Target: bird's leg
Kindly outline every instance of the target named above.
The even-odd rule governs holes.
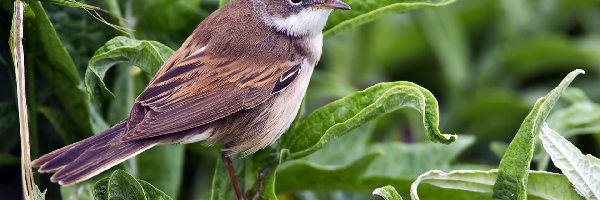
[[[225,152],[223,152],[222,155],[224,161],[225,161],[229,174],[232,185],[235,192],[238,200],[243,200],[242,194],[241,192],[237,178],[236,174],[235,176],[235,171],[231,161],[230,158],[225,155]]]
[[[258,179],[258,186],[257,191],[252,199],[253,200],[258,200],[260,197],[260,195],[263,191],[263,187],[264,179],[270,169],[270,167],[268,167],[264,169],[260,172]]]

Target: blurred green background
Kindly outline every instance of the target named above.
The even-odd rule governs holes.
[[[474,142],[450,161],[452,165],[464,168],[491,169],[499,164],[498,152],[511,140],[536,99],[547,93],[569,72],[577,68],[584,69],[587,73],[577,79],[572,86],[580,88],[595,102],[600,102],[600,0],[460,0],[448,6],[387,15],[365,25],[325,38],[323,56],[314,73],[306,98],[306,110],[310,111],[332,101],[380,82],[401,80],[414,82],[430,90],[436,97],[440,105],[442,132],[474,136]],[[40,35],[49,30],[36,30],[26,27],[26,56],[33,158],[91,135],[96,131],[120,121],[128,114],[130,105],[149,79],[137,69],[127,65],[111,69],[104,80],[116,96],[113,101],[103,102],[95,112],[86,111],[87,94],[79,89],[78,77],[82,80],[89,60],[97,49],[110,39],[124,34],[96,20],[83,10],[44,3],[44,7],[60,39],[74,62],[56,61],[61,55],[50,55],[42,44],[46,38]],[[219,6],[216,0],[122,0],[118,2],[124,21],[119,22],[106,15],[107,21],[134,29],[133,36],[138,39],[158,41],[176,50],[200,21]],[[2,42],[0,49],[0,193],[3,199],[20,199],[19,140],[14,74],[10,51],[6,42]],[[182,173],[175,199],[200,199],[209,195],[218,147],[205,148],[200,144],[190,144],[180,153],[183,157]],[[359,130],[369,130],[352,135],[362,134],[369,144],[386,143],[392,141],[407,143],[427,143],[419,114],[411,110],[401,110],[378,119]],[[322,190],[282,193],[280,199],[343,199],[368,197],[373,188],[366,188],[358,193]],[[600,156],[600,133],[591,132],[571,137],[572,141],[585,153]],[[12,15],[12,0],[2,0],[0,14],[0,38],[8,39]],[[36,179],[42,189],[48,189],[47,199],[61,199],[59,185],[49,183],[49,175],[41,174]],[[111,10],[109,1],[89,0],[83,2]],[[125,169],[160,167],[128,162]],[[436,168],[420,168],[418,164],[413,164],[411,169],[417,174]],[[79,118],[96,114],[97,123]],[[61,66],[74,65],[78,71],[61,70]],[[548,171],[558,171],[550,164]],[[338,153],[351,150],[337,149]],[[344,147],[343,138],[338,143]]]

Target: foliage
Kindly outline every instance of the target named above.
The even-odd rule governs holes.
[[[323,56],[313,75],[302,111],[288,132],[275,144],[253,155],[233,159],[242,188],[252,196],[258,189],[258,176],[263,175],[262,199],[367,199],[374,193],[393,199],[482,199],[495,197],[543,199],[578,199],[595,197],[598,179],[592,171],[600,151],[599,82],[600,26],[597,22],[600,5],[597,1],[574,0],[492,1],[462,0],[373,1],[347,0],[353,11],[334,11],[326,27]],[[160,66],[185,39],[201,20],[227,1],[173,0],[113,0],[93,1],[49,0],[45,2],[76,7],[70,8],[29,0],[25,12],[25,45],[32,152],[34,157],[87,137],[121,120],[127,115],[133,100]],[[89,199],[125,195],[139,199],[233,199],[234,195],[217,148],[206,148],[199,144],[157,146],[116,167],[101,174],[90,180],[60,189],[44,175],[35,178],[49,199]],[[18,199],[19,178],[11,175],[18,167],[18,125],[14,79],[10,49],[2,45],[0,51],[0,102],[0,178],[0,192],[8,199]],[[589,72],[574,83],[576,87],[564,91],[564,102],[557,101],[567,82],[536,103],[535,99],[546,93],[566,74],[577,67]],[[9,28],[12,15],[12,1],[0,1],[0,25]],[[109,22],[133,31],[125,35],[100,22],[83,9],[106,9],[97,13]],[[7,30],[0,32],[0,37],[9,38]],[[538,134],[542,142],[536,143]]]
[[[146,182],[140,179],[136,179],[122,170],[117,170],[109,177],[105,178],[98,181],[94,186],[94,199],[99,200],[119,199],[144,200],[148,199],[157,200],[170,200],[172,199],[163,192]]]

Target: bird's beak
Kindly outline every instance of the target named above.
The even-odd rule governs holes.
[[[347,10],[351,10],[351,7],[347,4],[343,2],[340,0],[326,0],[321,4],[319,6],[327,8],[336,9]]]

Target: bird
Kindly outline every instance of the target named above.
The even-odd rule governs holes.
[[[273,143],[288,129],[298,112],[312,73],[322,54],[323,36],[322,32],[332,10],[351,10],[350,6],[340,0],[231,0],[228,4],[217,10],[203,20],[181,46],[161,67],[135,101],[128,117],[110,128],[93,136],[51,152],[33,161],[32,165],[42,173],[54,173],[50,180],[61,185],[69,185],[86,180],[152,147],[165,144],[202,142],[206,145],[222,144],[222,152],[225,159],[235,155],[249,155]]]

